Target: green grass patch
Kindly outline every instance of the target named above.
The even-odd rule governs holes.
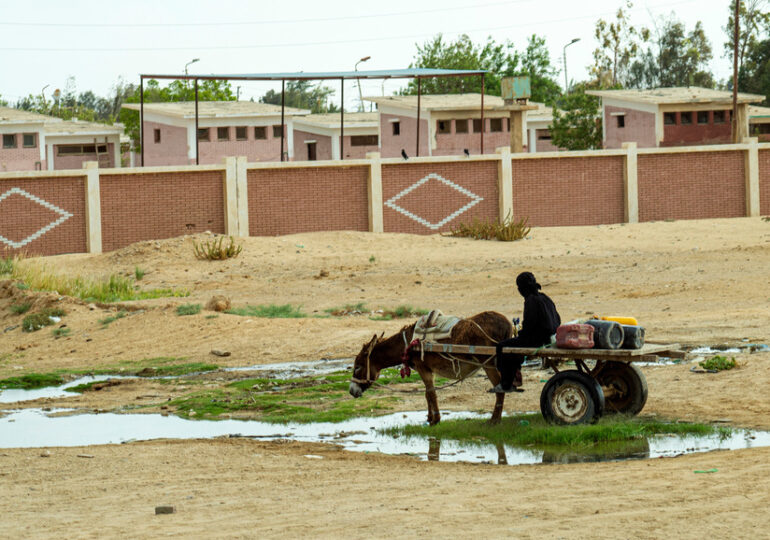
[[[371,320],[389,320],[407,318],[411,318],[428,314],[428,310],[417,308],[407,305],[402,305],[392,309],[383,309],[382,312],[370,317]]]
[[[12,274],[14,269],[14,261],[13,257],[0,257],[0,275]]]
[[[214,319],[219,317],[219,315],[217,314],[209,314],[211,315],[206,315],[204,318],[208,320],[210,319]]]
[[[158,366],[148,366],[135,373],[142,377],[169,377],[187,375],[193,373],[197,373],[218,370],[219,366],[215,364],[204,363],[200,362],[188,363],[168,365]]]
[[[51,386],[56,386],[64,384],[64,380],[58,374],[34,374],[34,373],[17,377],[13,377],[0,380],[0,389],[23,389],[27,390]]]
[[[57,308],[51,308],[39,312],[28,315],[22,320],[22,330],[25,332],[33,332],[39,330],[44,327],[56,324],[56,322],[51,317],[62,318],[65,314],[64,310]]]
[[[717,355],[701,362],[698,364],[704,369],[712,371],[732,370],[737,365],[734,357],[728,358],[724,356]]]
[[[274,305],[257,305],[256,306],[248,305],[243,308],[235,308],[224,311],[225,313],[242,316],[246,316],[264,318],[303,318],[308,315],[302,313],[300,307],[295,307],[289,304],[283,305]]]
[[[98,321],[105,328],[115,321],[123,318],[127,315],[127,311],[120,311],[113,315],[103,318]]]
[[[200,312],[202,308],[201,304],[184,304],[177,307],[176,311],[177,315],[182,316],[196,315]]]
[[[52,333],[55,338],[57,338],[66,337],[70,335],[71,331],[71,329],[67,327],[63,327],[65,328],[58,328],[53,330]]]
[[[730,433],[729,429],[722,427],[718,428],[704,424],[666,422],[642,417],[605,416],[596,423],[567,426],[548,424],[540,414],[527,414],[501,418],[500,424],[492,425],[485,419],[471,419],[443,421],[435,426],[414,425],[384,430],[388,433],[401,436],[417,436],[475,442],[512,444],[518,446],[528,446],[543,449],[585,448],[593,445],[623,441],[630,441],[659,434],[688,435],[706,435]]]
[[[233,382],[223,388],[193,392],[168,404],[176,408],[178,416],[213,419],[223,414],[235,413],[268,422],[278,423],[295,422],[339,422],[355,417],[380,415],[390,413],[400,398],[376,386],[367,390],[363,397],[354,400],[348,393],[350,375],[347,371],[300,379],[249,379]],[[384,385],[400,384],[404,382],[420,382],[415,378],[402,380],[396,370],[386,370],[377,382]]]
[[[20,315],[26,313],[30,309],[32,304],[28,302],[18,304],[12,304],[9,308],[10,312]]]
[[[142,269],[137,266],[134,270],[134,274],[135,278],[137,281],[142,280],[146,272]]]

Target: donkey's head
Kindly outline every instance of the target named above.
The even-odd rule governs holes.
[[[353,372],[349,388],[349,392],[352,396],[357,398],[361,396],[364,391],[369,388],[374,381],[379,377],[380,368],[378,362],[373,362],[372,355],[379,339],[375,333],[371,340],[364,345],[356,357],[353,366]]]

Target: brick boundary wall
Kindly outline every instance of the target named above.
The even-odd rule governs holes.
[[[759,180],[760,202],[760,214],[764,216],[770,215],[770,149],[759,151]]]
[[[738,217],[746,215],[745,165],[743,151],[719,151],[714,152],[647,154],[640,154],[638,158],[639,222],[672,219],[700,219]]]
[[[382,166],[382,192],[385,205],[383,210],[384,232],[422,234],[432,234],[449,231],[460,223],[468,223],[475,218],[483,220],[496,220],[498,216],[498,183],[497,161],[484,161],[390,164]],[[403,209],[397,210],[386,203],[399,195],[403,196],[390,203]],[[463,211],[465,206],[476,201],[475,197],[481,197],[479,201]],[[405,193],[410,187],[427,178],[424,182]],[[463,193],[460,189],[469,191],[473,196]],[[453,219],[445,220],[460,211]],[[409,217],[405,212],[410,212],[414,217]],[[444,178],[451,185],[437,178]]]
[[[623,157],[619,156],[595,157],[553,158],[514,160],[512,165],[513,187],[513,214],[516,219],[527,218],[530,226],[552,226],[591,225],[619,223],[624,221]]]
[[[247,170],[249,231],[250,236],[272,236],[305,232],[343,230],[368,231],[368,208],[367,183],[369,168],[365,166],[339,166],[317,167],[259,168]]]
[[[102,173],[100,180],[103,250],[108,251],[117,249],[138,241],[167,238],[206,231],[225,233],[224,214],[224,204],[223,171],[186,171],[182,172],[159,172],[146,174]]]
[[[85,176],[74,176],[0,178],[0,234],[3,238],[0,242],[0,258],[19,254],[48,256],[66,253],[82,253],[87,251],[86,232],[86,201]],[[18,244],[15,248],[11,243]]]

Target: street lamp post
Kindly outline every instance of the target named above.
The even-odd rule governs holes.
[[[199,58],[195,58],[190,61],[190,62],[186,63],[184,68],[185,76],[189,75],[188,74],[188,66],[192,64],[200,61],[200,59]],[[185,78],[185,87],[189,89],[189,80]]]
[[[566,51],[567,47],[581,40],[578,38],[573,38],[569,43],[564,46],[563,51],[563,58],[565,78],[565,93],[569,92],[569,85],[568,81],[567,70]]]
[[[362,93],[360,82],[360,79],[357,79],[359,94],[359,112],[364,112]],[[359,63],[365,62],[369,60],[372,56],[365,56],[356,63],[354,67],[354,71],[357,71],[357,67]]]

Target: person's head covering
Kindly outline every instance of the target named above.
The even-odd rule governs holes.
[[[516,277],[516,282],[519,292],[525,297],[536,292],[541,289],[540,283],[539,285],[531,272],[522,272]]]

